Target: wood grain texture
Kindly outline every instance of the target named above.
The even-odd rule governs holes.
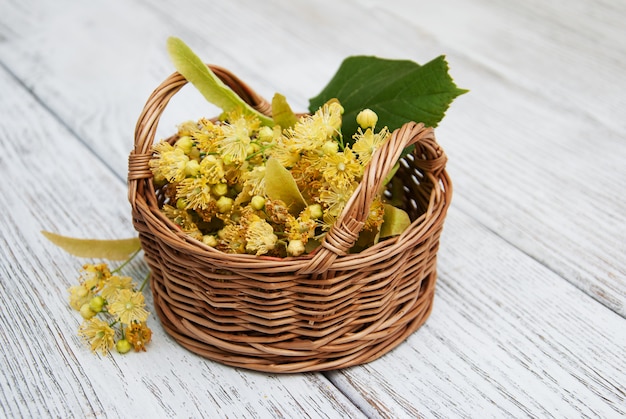
[[[621,195],[626,186],[623,66],[626,60],[625,5],[611,1],[496,2],[489,0],[402,1],[213,1],[209,9],[201,0],[143,1],[11,0],[0,6],[0,65],[16,78],[1,75],[0,170],[4,180],[0,197],[0,298],[10,302],[0,309],[0,338],[6,352],[1,356],[0,406],[5,416],[284,416],[441,417],[620,417],[625,415],[626,351],[626,202]],[[40,228],[56,228],[63,233],[120,238],[132,233],[123,180],[135,121],[148,95],[173,69],[164,50],[168,35],[180,36],[208,61],[227,67],[267,98],[279,89],[297,110],[307,109],[307,99],[320,91],[347,54],[371,54],[424,62],[445,52],[458,85],[472,91],[456,101],[436,133],[448,156],[455,193],[440,252],[438,288],[432,318],[404,344],[375,363],[326,375],[278,376],[251,373],[206,362],[182,350],[160,331],[150,352],[142,356],[101,359],[88,353],[73,334],[79,321],[65,305],[66,289],[76,275],[76,260],[50,248],[37,233]],[[170,135],[178,122],[217,113],[192,89],[184,89],[164,114],[159,133]],[[24,167],[32,167],[42,180],[37,183],[24,174]],[[138,262],[133,269],[141,275],[146,266]],[[23,137],[32,138],[36,147],[17,140]]]
[[[466,215],[453,210],[449,215],[440,252],[438,286],[433,314],[426,324],[403,345],[373,363],[326,374],[333,382],[354,400],[359,400],[350,393],[355,392],[364,398],[358,406],[370,417],[400,417],[417,415],[427,417],[620,417],[626,414],[626,336],[623,318],[590,298],[539,263],[533,263],[522,253],[511,247]],[[467,253],[467,247],[473,248],[475,253]]]
[[[45,239],[39,230],[47,229],[78,237],[116,238],[134,235],[130,220],[125,184],[112,174],[97,158],[5,72],[0,70],[0,113],[3,117],[0,123],[0,176],[3,180],[0,198],[0,299],[4,302],[0,311],[0,340],[3,350],[0,356],[0,417],[232,417],[305,416],[330,417],[361,416],[360,411],[320,374],[306,374],[281,377],[238,370],[207,361],[184,350],[164,333],[153,314],[149,321],[155,333],[147,353],[103,357],[92,354],[76,334],[80,316],[67,305],[67,288],[76,283],[79,268],[85,261],[66,254]],[[144,278],[146,265],[139,260],[132,268],[135,278]]]
[[[394,1],[372,6],[374,12],[381,7],[406,23],[413,16],[421,16],[418,24],[449,49],[453,69],[457,69],[472,92],[461,100],[438,131],[439,138],[449,138],[446,149],[450,157],[450,169],[460,171],[454,177],[459,205],[492,230],[621,315],[626,315],[626,268],[623,263],[626,245],[626,200],[616,198],[626,187],[626,171],[623,161],[626,150],[624,141],[626,102],[622,93],[624,84],[622,73],[626,58],[626,28],[618,17],[626,13],[624,6],[613,2],[550,2],[550,6],[535,2],[447,1],[420,8],[417,3]]]

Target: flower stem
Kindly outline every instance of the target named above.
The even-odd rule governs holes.
[[[145,277],[139,289],[139,293],[140,291],[141,293],[147,284],[150,277],[150,272],[148,272]]]
[[[141,248],[139,248],[125,261],[122,264],[112,271],[110,272],[113,274],[119,273],[128,263],[130,263],[141,250]]]

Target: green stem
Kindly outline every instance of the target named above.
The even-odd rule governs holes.
[[[339,136],[337,140],[339,147],[343,152],[345,149],[344,143],[343,140],[343,136],[340,131],[339,134]]]
[[[150,272],[148,272],[141,285],[139,289],[139,293],[140,291],[141,293],[147,284],[150,277]]]
[[[139,248],[125,261],[122,264],[112,271],[110,272],[113,274],[119,273],[128,263],[130,263],[141,250],[141,248]]]
[[[250,160],[260,154],[265,154],[265,152],[269,149],[273,147],[273,144],[266,145],[262,146],[259,144],[260,145],[260,149],[257,151],[251,154],[246,157],[246,161]]]

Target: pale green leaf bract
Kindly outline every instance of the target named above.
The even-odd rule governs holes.
[[[284,95],[277,93],[273,97],[271,104],[272,108],[272,114],[275,124],[279,125],[283,130],[286,129],[291,128],[295,125],[297,121],[297,117],[294,112],[293,112]]]
[[[409,216],[404,210],[388,204],[384,204],[384,220],[380,230],[380,238],[385,238],[398,235],[405,231],[406,229],[411,223]]]
[[[51,242],[74,256],[86,258],[94,258],[112,260],[126,260],[134,253],[141,249],[141,245],[138,238],[121,239],[112,240],[84,239],[69,237],[46,231],[41,232]]]
[[[290,171],[283,167],[279,161],[274,158],[269,158],[266,163],[265,180],[265,187],[268,197],[274,200],[281,200],[286,204],[289,211],[292,215],[297,216],[307,205]]]
[[[309,109],[312,113],[330,99],[337,98],[344,109],[342,133],[349,144],[353,135],[357,129],[356,116],[362,109],[369,108],[376,112],[378,116],[377,127],[387,126],[391,132],[409,121],[422,122],[427,126],[435,127],[443,118],[451,102],[458,96],[468,91],[457,87],[448,73],[448,65],[443,55],[422,66],[409,60],[391,60],[368,56],[353,56],[345,59],[335,75],[319,95],[311,99]]]
[[[225,112],[241,109],[244,113],[258,117],[264,125],[273,126],[273,120],[254,109],[239,97],[235,92],[222,82],[200,58],[181,40],[175,37],[170,37],[167,41],[167,49],[171,59],[177,71],[182,75],[211,103],[219,107]]]

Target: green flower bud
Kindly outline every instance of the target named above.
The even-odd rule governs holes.
[[[299,256],[303,254],[305,250],[305,246],[302,240],[290,240],[287,247],[287,252],[289,256]]]
[[[204,235],[202,239],[202,242],[207,245],[211,247],[213,247],[217,246],[218,242],[215,236],[209,235]]]
[[[178,139],[175,144],[175,147],[182,149],[185,154],[189,154],[191,151],[194,144],[192,138],[188,136],[183,136]]]
[[[125,354],[129,352],[132,348],[132,347],[131,343],[127,340],[125,339],[121,339],[117,341],[116,346],[116,350],[121,354]]]
[[[82,317],[86,320],[90,319],[96,315],[97,313],[92,310],[91,311],[90,304],[86,303],[81,306],[79,311]]]
[[[251,207],[255,210],[261,210],[263,209],[265,205],[265,201],[266,201],[264,197],[257,195],[252,198],[250,203]]]
[[[194,146],[190,151],[188,154],[190,159],[197,160],[199,161],[200,159],[201,152],[198,148]]]
[[[102,309],[105,303],[105,301],[103,297],[99,296],[95,296],[90,300],[89,305],[89,309],[95,313],[99,313]]]
[[[376,127],[375,126],[378,120],[378,117],[376,113],[370,109],[365,109],[358,113],[356,118],[357,122],[363,129]]]
[[[234,200],[225,196],[223,196],[218,199],[216,203],[218,211],[221,213],[225,213],[231,210],[233,205]]]
[[[176,208],[180,210],[182,210],[186,209],[187,205],[187,201],[183,198],[178,198],[176,202]]]
[[[261,127],[258,133],[258,139],[263,142],[270,142],[273,140],[274,132],[272,128],[268,126],[265,126]]]
[[[193,177],[197,176],[200,170],[200,165],[198,161],[194,160],[190,160],[186,163],[185,168],[185,174],[189,177]]]
[[[322,150],[325,155],[333,155],[337,153],[338,151],[338,143],[335,141],[326,141],[322,146]]]
[[[322,208],[320,204],[313,204],[308,206],[308,210],[310,215],[312,219],[319,219],[323,216],[323,212]]]
[[[224,183],[219,183],[221,184],[216,184],[211,187],[211,191],[214,196],[219,197],[226,195],[228,191],[228,185]]]

